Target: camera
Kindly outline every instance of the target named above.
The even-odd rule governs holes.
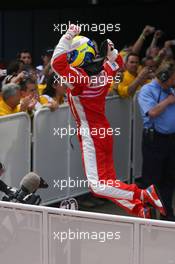
[[[20,189],[13,188],[9,186],[1,180],[0,181],[0,191],[2,191],[6,195],[2,197],[2,201],[14,202],[18,203],[17,202],[25,204],[39,205],[41,202],[41,197],[35,192],[40,188],[48,188],[48,185],[40,176],[33,172],[29,172],[29,173],[25,175],[22,179],[20,183]]]
[[[22,189],[18,190],[15,188],[10,187],[8,186],[4,196],[2,197],[2,201],[6,201],[10,202],[19,203],[35,205],[39,205],[41,202],[41,197],[38,195],[34,193],[26,194]]]
[[[23,71],[24,75],[25,80],[26,79],[30,77],[30,73],[27,71]]]
[[[7,70],[5,69],[0,69],[0,77],[4,77],[7,76]]]

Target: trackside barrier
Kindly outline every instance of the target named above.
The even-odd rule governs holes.
[[[114,143],[113,150],[113,154],[115,166],[116,167],[117,177],[122,181],[129,181],[130,179],[131,156],[131,127],[132,105],[132,101],[128,99],[124,100],[117,96],[112,96],[114,97],[108,97],[106,103],[106,114],[110,124],[113,129],[120,128],[120,135],[118,136],[113,136]]]
[[[8,264],[12,263],[17,264],[17,263],[22,264],[22,263],[29,264],[44,264],[43,259],[43,237],[44,233],[43,226],[43,212],[40,210],[37,211],[37,208],[27,208],[19,206],[16,204],[10,203],[0,202],[0,257],[1,263],[4,263]]]
[[[175,234],[175,222],[170,222],[112,215],[75,211],[37,206],[0,202],[0,258],[2,263],[10,264],[11,263],[19,263],[25,259],[25,264],[55,264],[59,263],[66,264],[100,264],[112,263],[133,264],[152,264],[157,263],[161,264],[170,263],[175,263],[175,254],[174,250]]]
[[[132,150],[133,162],[133,174],[132,172],[133,182],[134,180],[135,179],[141,177],[142,167],[142,145],[141,147],[142,137],[143,125],[141,116],[137,99],[138,94],[136,94],[133,99],[133,146]]]
[[[69,188],[68,189],[68,196],[77,196],[89,192],[88,188],[87,179],[85,176],[84,171],[83,165],[82,163],[82,159],[80,147],[77,136],[75,135],[76,136],[69,137],[68,152],[68,165],[69,163],[68,170],[68,177],[75,180],[75,182],[78,182],[83,181],[81,182],[85,184],[82,184],[81,187],[74,185],[76,186],[70,185],[73,187]],[[70,126],[76,129],[76,125],[73,116],[69,109],[69,122]],[[71,146],[72,143],[72,148]]]
[[[79,147],[77,140],[76,135],[70,138],[69,133],[65,132],[72,126],[72,121],[69,106],[65,105],[60,107],[56,112],[52,113],[47,109],[41,110],[35,114],[34,120],[33,143],[33,159],[34,171],[43,177],[49,184],[49,188],[44,190],[40,192],[43,202],[49,202],[58,201],[66,198],[70,196],[75,196],[87,192],[87,188],[78,188],[77,192],[74,182],[76,183],[77,178],[80,179],[86,180],[83,170],[80,152]],[[71,140],[74,147],[74,150],[71,149],[70,140]],[[75,180],[70,184],[72,188],[68,187],[70,180]],[[64,128],[63,134],[61,138],[61,128]]]
[[[19,113],[3,117],[0,117],[0,161],[5,164],[6,170],[5,177],[2,179],[11,186],[19,187],[20,181],[24,175],[30,171],[31,155],[31,124],[29,116],[25,113]]]
[[[69,127],[76,128],[76,126],[68,105],[63,105],[56,112],[52,113],[47,109],[43,109],[35,113],[33,128],[34,128],[33,135],[33,157],[34,171],[40,175],[49,183],[50,189],[39,191],[45,204],[58,201],[71,196],[76,196],[88,192],[88,186],[87,181],[84,175],[79,144],[76,135],[71,136],[66,131]],[[107,98],[106,105],[106,113],[111,126],[114,130],[119,128],[121,134],[118,136],[114,135],[114,159],[117,172],[118,178],[124,181],[128,181],[130,174],[131,131],[131,100],[123,100],[116,96]],[[64,136],[60,136],[61,128],[64,128]],[[62,187],[60,191],[61,184]]]

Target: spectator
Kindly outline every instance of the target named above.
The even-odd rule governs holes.
[[[157,68],[156,62],[155,61],[153,57],[152,56],[148,56],[142,59],[142,67],[149,67],[150,70],[151,68],[153,72],[155,72]]]
[[[38,90],[40,95],[43,94],[44,89],[46,88],[46,84],[49,77],[52,72],[53,72],[51,68],[50,61],[53,53],[53,49],[49,48],[49,49],[44,50],[41,57],[43,64],[36,67],[37,71],[37,76]]]
[[[162,37],[163,33],[161,30],[156,30],[154,33],[154,35],[151,43],[146,52],[146,56],[149,57],[149,56],[153,57],[153,58],[157,56],[160,50],[160,47],[158,45],[158,40]]]
[[[163,60],[172,60],[174,56],[173,53],[172,48],[175,44],[175,40],[167,40],[169,41],[165,41],[163,48],[159,50],[158,54],[155,56],[154,57],[154,61],[155,61],[157,66],[159,66]]]
[[[43,68],[49,64],[54,50],[51,48],[47,48],[49,49],[44,50],[41,57],[43,62]]]
[[[37,72],[35,68],[36,67],[32,67],[34,66],[28,64],[24,64],[22,67],[22,71],[24,72],[25,78],[23,79],[30,78],[34,81],[35,81],[36,84],[37,82]]]
[[[173,59],[173,54],[172,47],[175,46],[175,40],[167,40],[167,42],[166,40],[164,44],[164,48],[166,51],[166,59],[169,60]]]
[[[42,65],[37,66],[38,77],[37,82],[39,84],[46,84],[48,76],[50,75],[51,68],[50,63],[51,58],[53,53],[53,49],[49,48],[45,50],[44,50],[41,57],[42,59],[42,63],[43,61]]]
[[[47,84],[47,86],[43,93],[45,95],[47,95],[51,97],[55,100],[56,100],[59,105],[63,104],[64,102],[64,98],[66,90],[66,85],[62,83],[61,82],[61,81],[55,73],[52,73],[49,78]]]
[[[126,63],[125,65],[126,69],[123,73],[121,80],[117,88],[117,91],[120,96],[125,98],[128,97],[133,96],[138,89],[149,79],[152,78],[153,70],[146,66],[138,73],[139,63],[139,56],[135,53],[131,52],[126,58]]]
[[[40,96],[37,89],[37,85],[36,85],[35,81],[30,78],[27,78],[27,79],[23,81],[20,83],[21,89],[21,96],[23,99],[28,98],[30,97],[34,105],[33,109],[31,110],[37,110],[44,106],[44,107],[48,107],[53,111],[57,109],[58,107],[58,106],[57,102],[50,97],[51,96],[46,95],[42,95]]]
[[[150,56],[154,58],[154,57],[158,56],[160,49],[160,48],[156,46],[154,47],[149,48],[149,52],[146,52],[146,56],[149,57],[150,57]]]
[[[175,179],[175,107],[175,62],[164,62],[158,69],[156,73],[156,78],[149,83],[144,85],[139,93],[138,100],[142,116],[144,126],[142,144],[143,161],[142,172],[143,188],[146,188],[151,183],[155,184],[158,188],[163,199],[167,212],[167,216],[161,218],[168,220],[175,220],[173,213],[172,202]]]
[[[26,111],[29,105],[29,102],[22,102],[19,106],[21,94],[20,93],[20,86],[16,84],[12,83],[11,83],[4,85],[2,88],[2,99],[0,102],[0,116],[3,116],[16,113],[22,111]]]
[[[108,92],[108,96],[110,96],[117,95],[118,93],[118,86],[122,78],[123,74],[123,69],[120,69],[117,73],[117,74],[114,78],[109,88]]]
[[[139,55],[142,48],[147,37],[151,34],[155,32],[155,28],[151,26],[147,25],[146,25],[139,37],[133,45],[129,45],[129,46],[124,48],[124,49],[120,51],[120,53],[124,60],[125,61],[128,55],[128,54],[132,52],[137,54],[138,55]]]
[[[25,75],[23,79],[26,80],[24,79],[28,78],[32,79],[35,83],[37,83],[37,88],[40,96],[41,94],[42,96],[43,91],[46,87],[46,84],[38,84],[37,82],[38,78],[38,76],[37,69],[31,65],[23,65],[22,70],[23,68],[24,75]]]
[[[22,61],[14,60],[16,61],[12,61],[7,68],[7,75],[4,79],[2,83],[3,84],[11,83],[11,82],[15,83],[19,83],[24,77],[25,76],[23,70],[22,72],[23,63]]]
[[[26,49],[24,49],[20,51],[17,55],[17,60],[19,60],[23,62],[23,63],[28,65],[32,65],[32,58],[31,53]]]
[[[152,55],[157,66],[159,66],[163,60],[170,61],[168,60],[173,60],[174,58],[174,56],[172,48],[173,48],[175,44],[175,40],[168,40],[166,41],[165,41],[164,45],[161,49],[159,48],[155,47],[152,49],[151,50]],[[156,49],[157,48],[157,52]]]

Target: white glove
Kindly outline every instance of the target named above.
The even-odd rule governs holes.
[[[74,37],[78,35],[81,31],[80,27],[77,26],[73,24],[72,23],[69,27],[69,28],[66,33],[62,36],[54,51],[52,58],[51,63],[52,64],[53,59],[58,56],[66,52],[69,52],[71,48],[71,43]]]
[[[108,45],[107,53],[107,57],[110,62],[114,62],[116,59],[118,55],[118,50],[114,48],[114,43],[109,39],[107,39]]]
[[[75,36],[79,35],[81,31],[81,28],[80,27],[73,24],[72,23],[69,27],[69,28],[65,34],[65,38],[68,40],[72,40]]]

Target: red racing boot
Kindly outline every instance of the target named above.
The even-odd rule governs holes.
[[[158,191],[154,185],[152,185],[147,188],[148,189],[142,190],[141,196],[141,200],[142,200],[144,204],[147,203],[151,204],[152,206],[158,210],[159,210],[160,214],[164,215],[164,216],[166,215],[166,211],[160,196],[158,192]]]
[[[144,207],[140,209],[137,216],[142,218],[151,219],[156,219],[156,210],[152,207],[147,207],[149,206],[145,207]]]

